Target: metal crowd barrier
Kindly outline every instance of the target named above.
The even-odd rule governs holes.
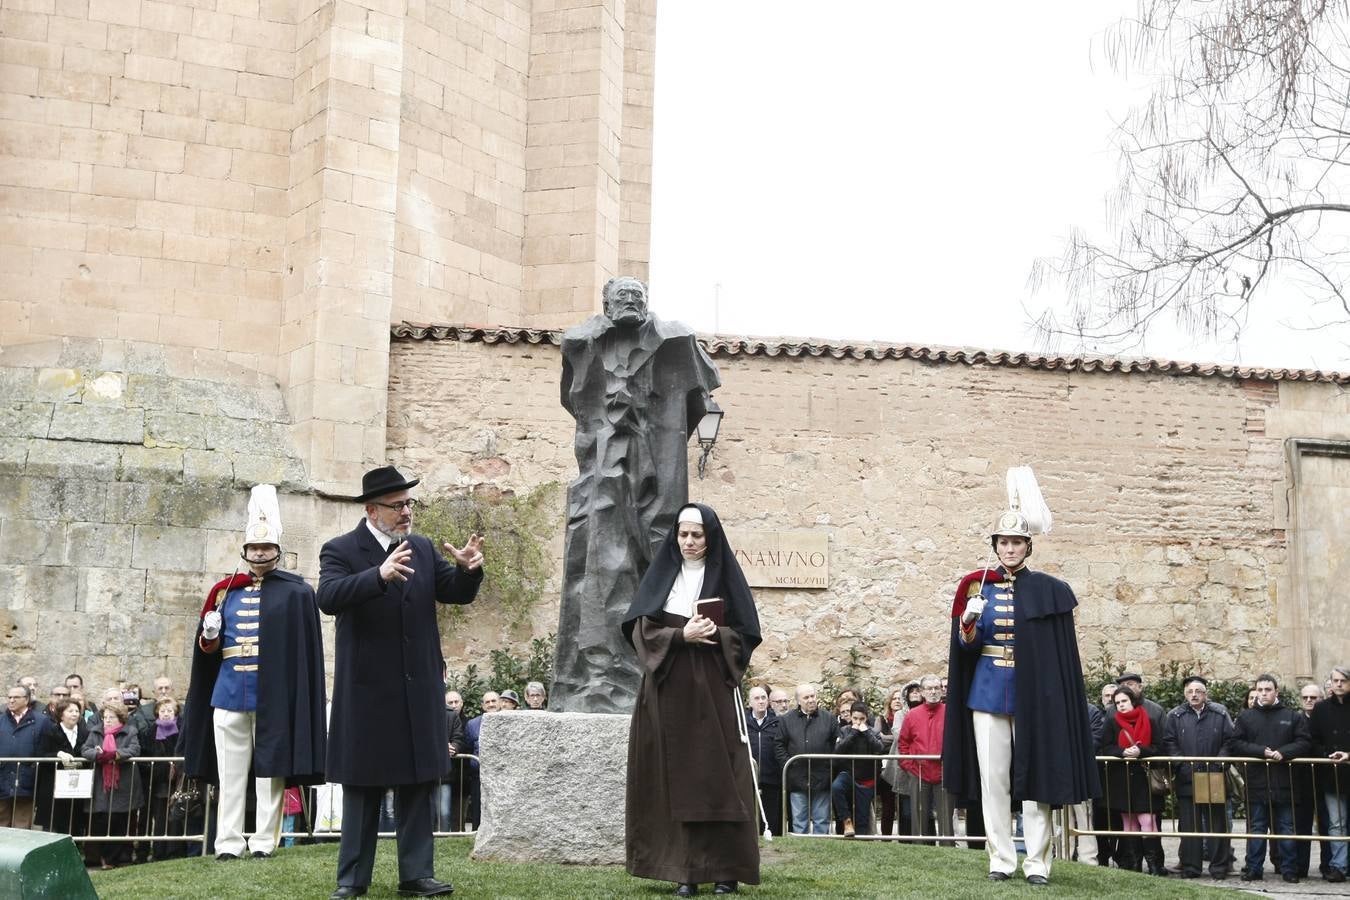
[[[1165,835],[1170,838],[1194,839],[1291,840],[1302,842],[1346,842],[1350,837],[1313,832],[1309,823],[1324,821],[1324,793],[1342,793],[1342,778],[1350,778],[1350,766],[1322,758],[1303,758],[1281,761],[1242,757],[1156,756],[1135,760],[1099,755],[1098,765],[1134,767],[1131,776],[1147,778],[1147,768],[1165,766],[1169,789],[1146,809],[1132,810],[1132,800],[1127,796],[1123,812],[1158,813],[1158,832],[1147,832],[1110,828],[1080,827],[1063,809],[1055,812],[1056,850],[1064,857],[1069,857],[1073,841],[1081,836],[1120,839]],[[938,755],[796,754],[783,766],[781,792],[781,827],[784,837],[844,837],[834,829],[833,776],[826,833],[792,833],[788,780],[789,768],[799,764],[807,765],[807,803],[809,832],[811,799],[810,774],[812,762],[833,767],[844,761],[860,759],[876,762],[878,771],[867,832],[856,831],[855,839],[950,844],[963,841],[967,846],[985,843],[986,837],[956,833],[950,806],[936,805],[938,833],[923,833],[931,812],[921,801],[918,779],[910,779],[911,791],[896,793],[910,800],[911,833],[906,834],[897,808],[900,835],[875,834],[875,802],[882,792],[894,789],[880,777],[881,768],[888,760],[940,760]],[[1199,763],[1222,767],[1224,779],[1223,800],[1197,804],[1210,810],[1223,809],[1223,828],[1179,830],[1182,803],[1197,806],[1193,793],[1188,797],[1177,795],[1177,765]],[[1273,806],[1274,798],[1269,789],[1272,779],[1288,779],[1289,804],[1295,827],[1295,834],[1277,834],[1273,814],[1267,813],[1269,831],[1233,830],[1235,821],[1250,822],[1249,811],[1252,799]],[[1254,766],[1267,769],[1266,796],[1253,797],[1247,775]],[[1091,803],[1112,807],[1108,781],[1103,779],[1103,797]],[[856,810],[859,797],[855,786],[850,806]],[[1297,829],[1301,822],[1308,826],[1301,832]],[[1186,819],[1200,819],[1197,815],[1187,814]],[[935,793],[943,795],[940,785]]]
[[[127,794],[125,811],[95,812],[101,780],[95,775],[89,797],[55,797],[59,782],[66,793],[69,789],[61,775],[81,771],[93,776],[99,764],[81,760],[81,765],[70,769],[54,757],[0,757],[0,773],[13,766],[0,790],[14,791],[25,768],[33,770],[33,796],[0,798],[0,818],[11,826],[68,835],[84,849],[87,863],[94,865],[107,856],[97,845],[113,845],[119,864],[185,856],[189,846],[203,855],[211,855],[217,788],[178,777],[184,757],[136,757],[121,763],[119,790],[112,798]],[[432,789],[434,837],[473,835],[478,816],[478,783],[473,754],[459,754],[452,761],[451,774]],[[302,811],[295,820],[302,828],[282,828],[281,840],[310,842],[336,839],[341,833],[341,785],[324,784],[303,789]],[[175,823],[171,817],[175,792],[183,786],[196,789],[196,800]],[[394,830],[381,830],[379,837],[395,837]]]
[[[479,805],[477,768],[468,764],[479,760],[475,754],[461,753],[451,759],[451,773],[433,787],[433,837],[460,837],[474,834],[478,823]],[[304,805],[306,829],[300,830],[282,830],[281,839],[316,841],[336,839],[341,833],[342,803],[341,785],[325,784],[306,788]],[[380,813],[382,822],[392,822],[394,818],[394,791],[388,790]],[[382,829],[378,833],[379,838],[393,838],[397,832]]]
[[[1299,794],[1306,794],[1301,803],[1312,803],[1313,809],[1304,811],[1309,818],[1315,816],[1321,795],[1330,792],[1341,793],[1342,765],[1325,758],[1302,758],[1280,761],[1243,757],[1199,756],[1155,756],[1133,761],[1111,756],[1097,756],[1098,763],[1108,766],[1124,766],[1129,773],[1131,767],[1141,770],[1132,777],[1147,777],[1147,769],[1163,766],[1168,778],[1169,790],[1164,794],[1155,794],[1165,806],[1161,812],[1152,805],[1147,809],[1134,810],[1132,798],[1126,797],[1125,813],[1142,813],[1157,812],[1161,818],[1179,819],[1178,805],[1188,800],[1177,793],[1177,764],[1201,763],[1222,766],[1220,771],[1206,774],[1222,775],[1224,785],[1222,798],[1212,803],[1196,802],[1193,792],[1189,802],[1191,806],[1224,807],[1228,823],[1237,818],[1250,819],[1249,815],[1237,815],[1249,812],[1252,798],[1248,775],[1253,767],[1266,768],[1266,796],[1254,798],[1259,802],[1273,805],[1275,801],[1270,789],[1271,778],[1288,779],[1289,804],[1294,822],[1298,821]],[[1248,839],[1276,838],[1271,821],[1272,832],[1198,831],[1167,831],[1169,837],[1222,837]],[[1074,829],[1073,833],[1111,837],[1138,836],[1145,832],[1104,829]],[[1347,836],[1313,834],[1277,835],[1281,839],[1304,841],[1347,841]],[[1109,785],[1104,778],[1101,804],[1112,808]],[[1318,770],[1330,766],[1331,773],[1322,777],[1320,788]],[[1305,773],[1309,780],[1305,789],[1295,781]],[[1233,799],[1234,787],[1239,787],[1240,800]],[[1164,815],[1168,804],[1173,807],[1173,816]],[[1350,766],[1346,766],[1345,777],[1350,777]],[[1242,766],[1242,773],[1228,771]]]
[[[939,755],[899,754],[816,754],[796,754],[787,760],[783,768],[781,785],[782,835],[794,837],[846,837],[829,827],[824,834],[811,832],[810,811],[813,791],[810,785],[813,761],[820,761],[832,771],[840,761],[864,760],[876,762],[877,776],[872,798],[866,800],[870,805],[867,831],[857,830],[851,839],[894,841],[952,846],[956,842],[983,845],[986,839],[983,835],[957,834],[953,820],[955,811],[950,799],[939,782],[926,791],[918,778],[911,775],[905,779],[911,787],[907,792],[896,792],[881,776],[881,771],[886,762],[903,760],[926,761],[939,761]],[[807,785],[808,833],[791,832],[790,792],[788,788],[788,773],[793,764],[804,763],[807,769]],[[896,817],[898,834],[877,834],[877,804],[883,791],[892,791],[909,802],[909,834],[901,817],[901,804],[897,802]],[[835,823],[833,775],[830,779],[828,823]],[[851,808],[857,810],[860,797],[855,783],[849,802]],[[926,795],[931,796],[935,802],[928,804]],[[931,821],[934,831],[926,831]]]
[[[11,826],[70,835],[75,842],[85,847],[86,861],[96,865],[95,855],[107,862],[110,854],[116,854],[119,864],[180,856],[188,844],[201,843],[201,853],[206,853],[214,792],[201,788],[197,802],[200,815],[182,816],[178,827],[173,827],[170,814],[178,781],[176,774],[183,757],[137,757],[119,764],[119,788],[113,792],[103,791],[99,764],[80,759],[80,766],[67,767],[55,757],[0,757],[0,772],[14,766],[13,774],[6,771],[3,789],[14,792],[26,769],[34,773],[32,796],[0,798],[0,809]],[[71,775],[82,771],[90,782],[87,796],[56,796],[83,791],[71,782]],[[88,845],[113,845],[111,850]],[[95,811],[100,804],[108,809]]]

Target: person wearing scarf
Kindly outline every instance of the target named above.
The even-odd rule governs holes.
[[[100,707],[101,723],[92,724],[81,752],[82,756],[94,764],[95,773],[92,810],[94,814],[91,835],[129,835],[129,814],[141,806],[141,788],[134,766],[128,761],[141,753],[136,729],[126,727],[128,709],[120,703],[106,702]],[[98,842],[102,868],[108,869],[130,861],[131,846],[129,842]]]
[[[1122,763],[1107,762],[1104,798],[1107,809],[1120,814],[1123,831],[1149,833],[1158,831],[1156,818],[1151,809],[1151,792],[1146,765],[1138,764],[1138,760],[1155,755],[1154,737],[1147,709],[1142,706],[1140,695],[1130,687],[1120,685],[1112,695],[1116,713],[1107,720],[1098,749],[1099,755],[1121,758]],[[1125,838],[1120,843],[1117,858],[1122,868],[1132,868],[1142,851],[1140,838]]]
[[[626,806],[626,870],[636,877],[678,882],[677,896],[693,896],[699,883],[715,882],[714,893],[734,893],[740,882],[759,884],[759,855],[755,783],[737,688],[761,636],[755,603],[714,510],[699,504],[687,504],[679,510],[676,527],[666,536],[642,580],[622,624],[623,634],[636,650],[642,678],[630,728]],[[716,612],[700,606],[699,600],[720,599]]]
[[[169,804],[178,770],[172,762],[140,763],[147,787],[148,835],[163,836],[169,833]],[[178,701],[169,696],[156,701],[154,708],[156,717],[153,724],[153,738],[149,746],[143,749],[143,755],[154,757],[172,757],[177,755],[176,750],[180,728]],[[150,848],[156,861],[182,856],[186,849],[183,843],[167,841],[154,841]]]

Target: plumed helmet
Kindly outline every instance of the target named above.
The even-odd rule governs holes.
[[[1044,500],[1034,475],[1030,467],[1011,467],[1007,473],[1006,480],[1008,507],[999,517],[995,526],[990,533],[991,540],[999,536],[1018,536],[1030,539],[1035,535],[1047,533],[1051,530],[1052,516]]]
[[[275,486],[268,484],[264,484],[253,487],[248,505],[248,515],[244,533],[243,545],[260,544],[271,544],[281,547],[282,526]]]
[[[1001,514],[990,534],[991,538],[1002,536],[1017,536],[1031,540],[1032,534],[1026,517],[1018,511],[1010,509]]]

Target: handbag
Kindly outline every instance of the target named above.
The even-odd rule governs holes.
[[[1171,781],[1166,768],[1153,765],[1147,765],[1149,789],[1153,795],[1166,795],[1171,793]]]
[[[87,799],[92,797],[93,790],[94,770],[90,768],[68,769],[59,767],[55,772],[52,795],[53,799]]]
[[[179,777],[177,786],[168,799],[168,818],[171,825],[182,825],[201,813],[203,804],[202,789],[198,781],[183,775]]]
[[[1166,795],[1171,793],[1171,781],[1166,766],[1155,766],[1144,761],[1150,792],[1155,795]],[[1140,746],[1128,729],[1122,727],[1122,731],[1130,739],[1132,748]]]

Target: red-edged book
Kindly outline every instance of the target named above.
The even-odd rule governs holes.
[[[700,614],[710,619],[719,627],[726,626],[726,600],[718,598],[709,598],[696,601],[695,614]]]

